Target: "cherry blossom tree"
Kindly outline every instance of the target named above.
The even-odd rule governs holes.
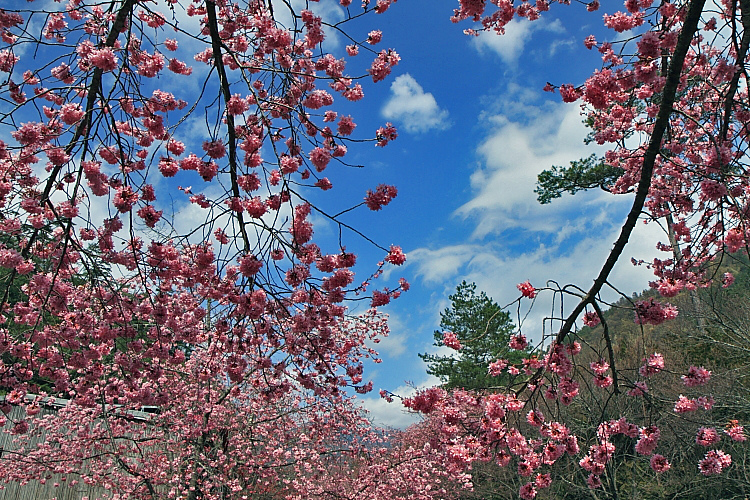
[[[616,356],[614,343],[604,315],[601,292],[606,288],[618,291],[608,282],[614,265],[625,256],[625,248],[639,219],[662,225],[665,235],[658,247],[665,255],[650,262],[634,262],[652,268],[656,277],[651,285],[665,299],[719,282],[730,287],[733,275],[715,275],[716,262],[748,250],[748,126],[747,63],[750,44],[750,4],[743,2],[625,0],[623,10],[602,15],[605,27],[613,31],[613,42],[602,42],[592,35],[582,41],[588,49],[600,51],[603,65],[581,84],[547,84],[545,91],[558,92],[564,102],[580,102],[593,142],[610,147],[603,157],[574,161],[569,169],[550,170],[541,179],[540,200],[547,202],[563,193],[601,186],[614,194],[632,196],[632,207],[607,258],[591,286],[519,283],[519,305],[545,293],[573,306],[550,314],[537,357],[520,364],[497,360],[508,372],[516,376],[504,391],[475,392],[428,389],[404,401],[407,407],[424,414],[441,429],[441,447],[457,467],[483,461],[514,469],[518,476],[520,498],[530,499],[547,492],[557,471],[566,470],[564,481],[580,476],[595,498],[620,498],[617,465],[625,456],[636,457],[654,474],[665,474],[680,460],[691,460],[694,473],[706,478],[725,473],[734,466],[729,444],[746,441],[742,422],[735,418],[720,423],[713,415],[716,402],[706,388],[712,374],[706,367],[671,364],[648,339],[648,331],[678,315],[677,307],[657,297],[632,303],[633,319],[643,332],[637,365]],[[473,37],[503,34],[508,23],[517,18],[537,19],[553,9],[573,8],[542,1],[526,2],[460,0],[451,20],[476,23],[465,32]],[[661,433],[679,421],[684,437],[680,451],[658,446]],[[658,386],[676,381],[684,386],[681,396],[660,399]],[[639,413],[621,413],[623,400],[638,399]],[[595,328],[600,341],[578,335],[582,325]],[[525,337],[519,332],[509,346],[510,351],[525,347]],[[596,411],[581,412],[580,400],[597,401]],[[598,0],[582,5],[591,13],[600,9]],[[577,466],[572,477],[567,464]]]
[[[358,22],[390,8],[389,0],[355,6],[340,0],[345,18],[334,21],[317,14],[313,3],[212,0],[74,0],[49,4],[7,1],[0,9],[0,138],[0,322],[0,382],[5,416],[13,406],[25,409],[24,417],[1,417],[4,431],[14,437],[13,448],[0,456],[6,481],[44,481],[52,472],[113,489],[123,498],[225,498],[258,495],[304,498],[348,496],[431,498],[453,494],[451,488],[434,488],[429,478],[466,480],[465,470],[477,461],[515,467],[521,498],[533,498],[552,486],[557,469],[572,464],[594,494],[618,499],[617,462],[629,445],[654,474],[665,474],[685,455],[701,477],[714,477],[734,466],[728,443],[746,440],[741,420],[732,418],[725,426],[711,420],[715,399],[703,390],[713,374],[704,366],[675,366],[645,340],[636,366],[622,366],[616,355],[600,298],[639,218],[663,224],[665,257],[646,263],[657,275],[652,285],[665,298],[733,277],[712,275],[712,262],[748,249],[747,54],[750,43],[750,5],[744,2],[626,0],[624,11],[604,15],[604,25],[618,34],[614,43],[585,38],[585,46],[602,54],[603,65],[582,84],[547,85],[567,102],[580,101],[597,143],[611,146],[601,162],[609,191],[634,197],[632,208],[608,257],[590,287],[521,284],[518,306],[544,293],[576,300],[574,307],[552,315],[553,330],[523,363],[492,362],[493,375],[510,375],[507,390],[479,393],[431,388],[405,401],[406,406],[431,417],[424,432],[405,433],[402,447],[384,447],[352,404],[345,388],[368,393],[362,362],[377,355],[364,343],[388,334],[378,309],[408,289],[407,282],[374,286],[384,266],[404,263],[400,247],[381,248],[384,259],[362,278],[354,278],[355,255],[346,244],[368,239],[345,218],[352,209],[380,211],[397,196],[396,187],[380,184],[350,200],[329,197],[338,170],[358,166],[347,162],[348,148],[368,141],[384,147],[398,135],[388,122],[376,131],[361,131],[341,105],[364,97],[365,83],[383,81],[400,59],[393,48],[380,48],[382,34]],[[468,33],[499,32],[516,16],[535,20],[553,8],[547,1],[526,2],[461,0],[452,20],[478,22]],[[677,316],[677,308],[659,298],[633,303],[633,319],[644,331]],[[661,449],[659,421],[685,422],[687,455]],[[583,428],[568,419],[583,392],[602,404]],[[337,227],[341,238],[329,248],[313,234],[316,219]],[[654,385],[677,379],[685,391],[673,400],[658,399]],[[613,411],[623,398],[640,398],[642,413],[626,417]],[[580,323],[599,328],[600,344],[577,336]],[[53,416],[39,411],[52,397],[70,401]],[[328,49],[327,36],[346,38],[346,55]],[[507,348],[523,352],[529,343],[519,330]],[[158,409],[149,419],[133,419],[145,406]],[[353,301],[368,305],[356,315],[346,307]]]
[[[26,410],[21,418],[0,416],[0,428],[14,437],[13,448],[0,454],[3,481],[45,481],[50,474],[63,474],[69,482],[102,485],[121,498],[232,498],[258,494],[312,499],[332,484],[325,475],[332,460],[352,464],[378,441],[346,391],[367,392],[373,387],[363,376],[363,362],[377,354],[364,344],[387,335],[387,325],[376,309],[409,288],[406,282],[374,288],[383,267],[405,262],[400,247],[381,248],[383,261],[371,267],[366,278],[355,278],[356,255],[345,246],[351,240],[375,244],[345,219],[349,210],[381,210],[398,195],[395,187],[380,184],[347,200],[328,196],[338,170],[357,166],[347,162],[348,148],[366,142],[383,147],[398,136],[391,123],[372,131],[356,130],[354,118],[333,105],[362,99],[367,82],[383,81],[400,58],[392,48],[379,48],[380,32],[352,22],[368,14],[386,12],[389,0],[355,7],[342,0],[343,20],[327,21],[311,7],[281,2],[214,0],[199,1],[73,0],[67,3],[4,2],[0,10],[0,138],[0,381],[4,416],[15,406]],[[315,242],[313,221],[318,219],[337,227],[341,237],[331,246]],[[329,51],[326,35],[346,38],[346,58]],[[38,409],[63,398],[68,404],[51,416]],[[396,463],[423,460],[422,453],[408,451]],[[132,417],[146,406],[157,409],[146,419]],[[365,305],[349,313],[351,301]]]

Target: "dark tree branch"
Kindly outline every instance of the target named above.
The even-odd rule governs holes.
[[[688,5],[688,9],[668,70],[658,114],[653,127],[648,147],[644,156],[640,180],[631,209],[621,229],[620,234],[592,286],[568,316],[555,338],[554,343],[562,343],[573,328],[577,319],[587,305],[594,304],[597,296],[607,281],[615,265],[619,260],[643,210],[651,185],[654,166],[661,149],[662,140],[668,127],[685,59],[693,38],[697,30],[705,0],[692,0]],[[517,392],[522,393],[530,383],[536,383],[544,371],[542,366]]]

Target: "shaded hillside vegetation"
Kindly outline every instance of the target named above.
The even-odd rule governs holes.
[[[746,444],[733,442],[724,436],[719,446],[733,457],[733,465],[721,475],[706,477],[700,474],[697,465],[709,448],[696,443],[694,413],[676,413],[674,403],[680,396],[713,398],[715,403],[710,411],[699,410],[699,418],[721,432],[735,419],[746,425],[750,419],[750,270],[746,258],[741,260],[729,258],[714,270],[714,285],[691,293],[684,291],[671,298],[660,297],[653,289],[620,300],[604,313],[604,322],[594,328],[584,327],[577,332],[577,338],[584,346],[577,362],[578,381],[590,384],[592,379],[588,364],[603,358],[618,369],[620,394],[585,390],[564,412],[568,414],[568,422],[580,418],[581,430],[593,419],[622,415],[630,422],[642,427],[656,424],[662,431],[656,452],[668,457],[673,467],[658,476],[650,469],[648,457],[638,454],[634,448],[635,441],[619,435],[617,460],[610,462],[607,474],[611,482],[604,492],[583,491],[573,486],[578,480],[550,491],[548,498],[704,499],[745,499],[750,495],[749,460]],[[681,311],[676,319],[657,325],[640,325],[635,320],[634,307],[638,302],[652,299],[673,304]],[[649,392],[639,399],[625,394],[642,378],[637,371],[643,360],[656,351],[665,358],[665,370],[657,375],[659,383],[649,384]],[[681,378],[686,368],[691,365],[704,367],[712,372],[711,380],[701,387],[686,387]],[[612,344],[612,359],[603,338],[602,331],[606,325]],[[724,273],[731,273],[735,282],[725,288]],[[571,467],[570,474],[585,474],[580,468]]]
[[[581,392],[568,407],[540,396],[533,400],[534,407],[550,418],[564,422],[581,438],[581,454],[556,463],[555,481],[550,489],[539,490],[537,499],[623,499],[664,500],[668,499],[709,500],[745,499],[750,496],[750,457],[746,443],[734,442],[723,432],[734,418],[747,427],[750,418],[750,266],[746,258],[741,260],[729,256],[714,270],[714,285],[691,293],[684,291],[671,298],[660,297],[654,289],[622,298],[603,313],[604,322],[592,328],[583,326],[573,336],[582,346],[581,353],[574,358],[573,378],[581,385]],[[603,488],[589,489],[585,486],[588,473],[578,465],[589,446],[598,439],[591,422],[606,422],[621,416],[638,427],[658,426],[661,433],[655,453],[665,456],[673,466],[659,475],[650,466],[651,455],[638,454],[635,447],[636,438],[619,435],[611,438],[617,449],[602,478]],[[514,466],[500,467],[491,462],[473,464],[474,492],[461,492],[462,499],[517,499],[519,485],[525,481]],[[676,305],[680,312],[676,319],[655,326],[637,324],[634,312],[637,302],[651,299]],[[698,464],[710,449],[721,449],[732,455],[732,465],[720,475],[705,476],[700,473]],[[602,360],[616,367],[616,388],[598,389],[590,363]],[[711,410],[700,409],[691,413],[676,413],[675,402],[681,396],[716,400]],[[656,352],[665,358],[665,370],[645,380],[638,371],[644,360]],[[690,365],[704,367],[712,372],[710,380],[702,386],[687,386],[682,379]],[[715,428],[721,436],[721,443],[708,447],[696,442],[698,425]],[[648,392],[639,398],[626,394],[636,387],[636,382],[648,383]],[[727,281],[724,274],[730,272],[735,281],[726,288]],[[611,352],[604,339],[608,336],[611,340]]]

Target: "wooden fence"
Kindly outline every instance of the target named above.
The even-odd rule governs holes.
[[[3,464],[4,454],[15,449],[13,441],[14,436],[8,432],[13,426],[13,422],[23,419],[26,411],[20,406],[14,405],[7,416],[7,421],[4,427],[0,428],[0,500],[83,500],[108,499],[118,492],[108,491],[101,487],[89,485],[77,481],[77,475],[64,475],[51,473],[46,477],[37,479],[24,484],[4,481]],[[47,400],[41,407],[40,416],[44,415],[55,414],[59,408],[66,406],[68,401],[63,399]],[[135,420],[147,420],[149,412],[129,412]],[[31,444],[42,443],[45,439],[45,433],[34,434],[34,440]],[[33,401],[35,396],[27,394],[27,401]],[[0,396],[0,402],[4,401],[4,396]]]

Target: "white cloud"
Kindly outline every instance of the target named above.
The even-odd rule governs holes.
[[[408,329],[404,323],[395,314],[388,314],[388,323],[390,332],[388,337],[382,338],[378,343],[368,342],[368,346],[374,348],[381,355],[385,354],[392,359],[402,356],[407,350]]]
[[[440,283],[453,279],[459,274],[461,269],[470,261],[473,255],[483,250],[484,246],[465,244],[459,245],[451,245],[435,249],[420,248],[409,251],[408,256],[407,265],[417,267],[416,275],[422,277],[425,282],[430,283]]]
[[[533,27],[532,23],[526,20],[519,20],[513,19],[505,28],[506,34],[499,36],[494,33],[483,33],[479,36],[474,38],[473,43],[476,49],[481,53],[487,50],[495,53],[502,59],[505,64],[512,65],[516,64],[520,55],[523,51],[525,45],[531,37]]]
[[[549,103],[541,108],[514,103],[513,114],[521,114],[522,108],[529,109],[525,123],[511,120],[505,115],[495,115],[485,119],[494,129],[477,149],[483,165],[471,174],[471,184],[475,191],[475,196],[457,210],[457,215],[465,218],[472,217],[478,220],[473,236],[477,238],[519,227],[530,231],[559,232],[561,225],[567,225],[566,217],[568,211],[580,209],[581,203],[614,203],[617,199],[608,195],[604,196],[597,193],[562,198],[549,205],[540,205],[536,200],[535,190],[538,173],[555,165],[567,166],[569,162],[587,156],[596,150],[582,143],[587,131],[581,123],[580,108],[576,105],[557,104]]]
[[[502,306],[511,305],[508,310],[516,324],[523,318],[523,332],[536,342],[540,340],[543,332],[555,334],[560,322],[550,323],[549,317],[561,317],[560,294],[553,298],[553,291],[542,291],[529,311],[532,301],[524,298],[519,304],[511,304],[520,296],[515,284],[528,280],[537,288],[554,287],[550,279],[562,286],[573,284],[585,290],[589,288],[606,258],[619,232],[619,225],[625,219],[612,217],[605,229],[580,233],[579,239],[569,247],[543,245],[524,253],[515,253],[503,248],[500,243],[481,246],[458,245],[434,249],[421,248],[410,252],[411,266],[416,266],[418,274],[431,277],[435,281],[452,287],[463,279],[477,284],[478,289],[484,291]],[[652,275],[651,271],[642,266],[634,267],[630,262],[630,256],[648,261],[656,255],[654,244],[660,235],[659,228],[654,224],[645,225],[639,224],[608,281],[627,294],[647,287]],[[457,266],[449,273],[445,271],[446,254],[456,256]],[[567,295],[564,299],[564,311],[570,311],[577,303],[577,298]],[[619,296],[611,289],[603,290],[602,297],[606,302],[618,300]]]
[[[404,130],[411,133],[420,133],[432,130],[445,130],[451,125],[448,121],[448,111],[441,109],[431,93],[425,93],[422,87],[412,76],[407,73],[397,77],[391,85],[391,96],[382,110],[382,115],[387,119],[399,122]]]
[[[516,18],[505,26],[505,34],[499,35],[493,32],[482,33],[473,39],[474,47],[481,53],[488,51],[493,52],[501,58],[506,65],[515,66],[527,43],[531,38],[534,32],[541,31],[556,33],[561,33],[565,31],[559,20],[548,22],[544,20],[530,21],[523,18]]]
[[[539,205],[534,192],[538,173],[555,165],[567,166],[569,162],[603,150],[582,144],[588,130],[582,125],[579,106],[556,103],[534,104],[535,98],[510,87],[496,112],[480,117],[480,122],[488,125],[489,133],[477,146],[479,164],[471,175],[473,196],[454,213],[473,232],[469,241],[447,242],[444,246],[410,249],[407,264],[428,286],[449,289],[464,279],[475,282],[502,306],[511,304],[510,311],[516,322],[525,318],[522,331],[538,342],[543,333],[552,334],[560,325],[544,318],[564,316],[579,300],[568,295],[561,311],[560,295],[547,291],[541,294],[529,312],[530,300],[513,303],[520,296],[515,284],[528,280],[538,288],[544,288],[550,279],[562,286],[573,284],[584,290],[589,288],[610,251],[632,202],[632,195],[615,196],[596,190],[558,199],[548,205]],[[629,257],[651,261],[656,254],[655,243],[666,238],[656,224],[639,224],[609,279],[613,286],[627,294],[646,288],[653,274],[644,267],[633,267]],[[609,288],[602,296],[605,301],[617,301],[618,294]]]
[[[412,424],[419,422],[421,418],[420,415],[406,410],[402,404],[399,397],[405,398],[413,396],[418,390],[436,386],[441,383],[436,377],[428,375],[425,380],[415,386],[414,384],[400,386],[391,392],[396,395],[390,403],[376,395],[372,397],[358,397],[363,406],[368,412],[368,418],[375,424],[382,427],[398,428],[403,429]]]
[[[575,41],[571,39],[564,39],[562,40],[556,40],[550,43],[549,48],[549,57],[551,58],[555,56],[559,50],[564,49],[573,49],[575,46]]]

